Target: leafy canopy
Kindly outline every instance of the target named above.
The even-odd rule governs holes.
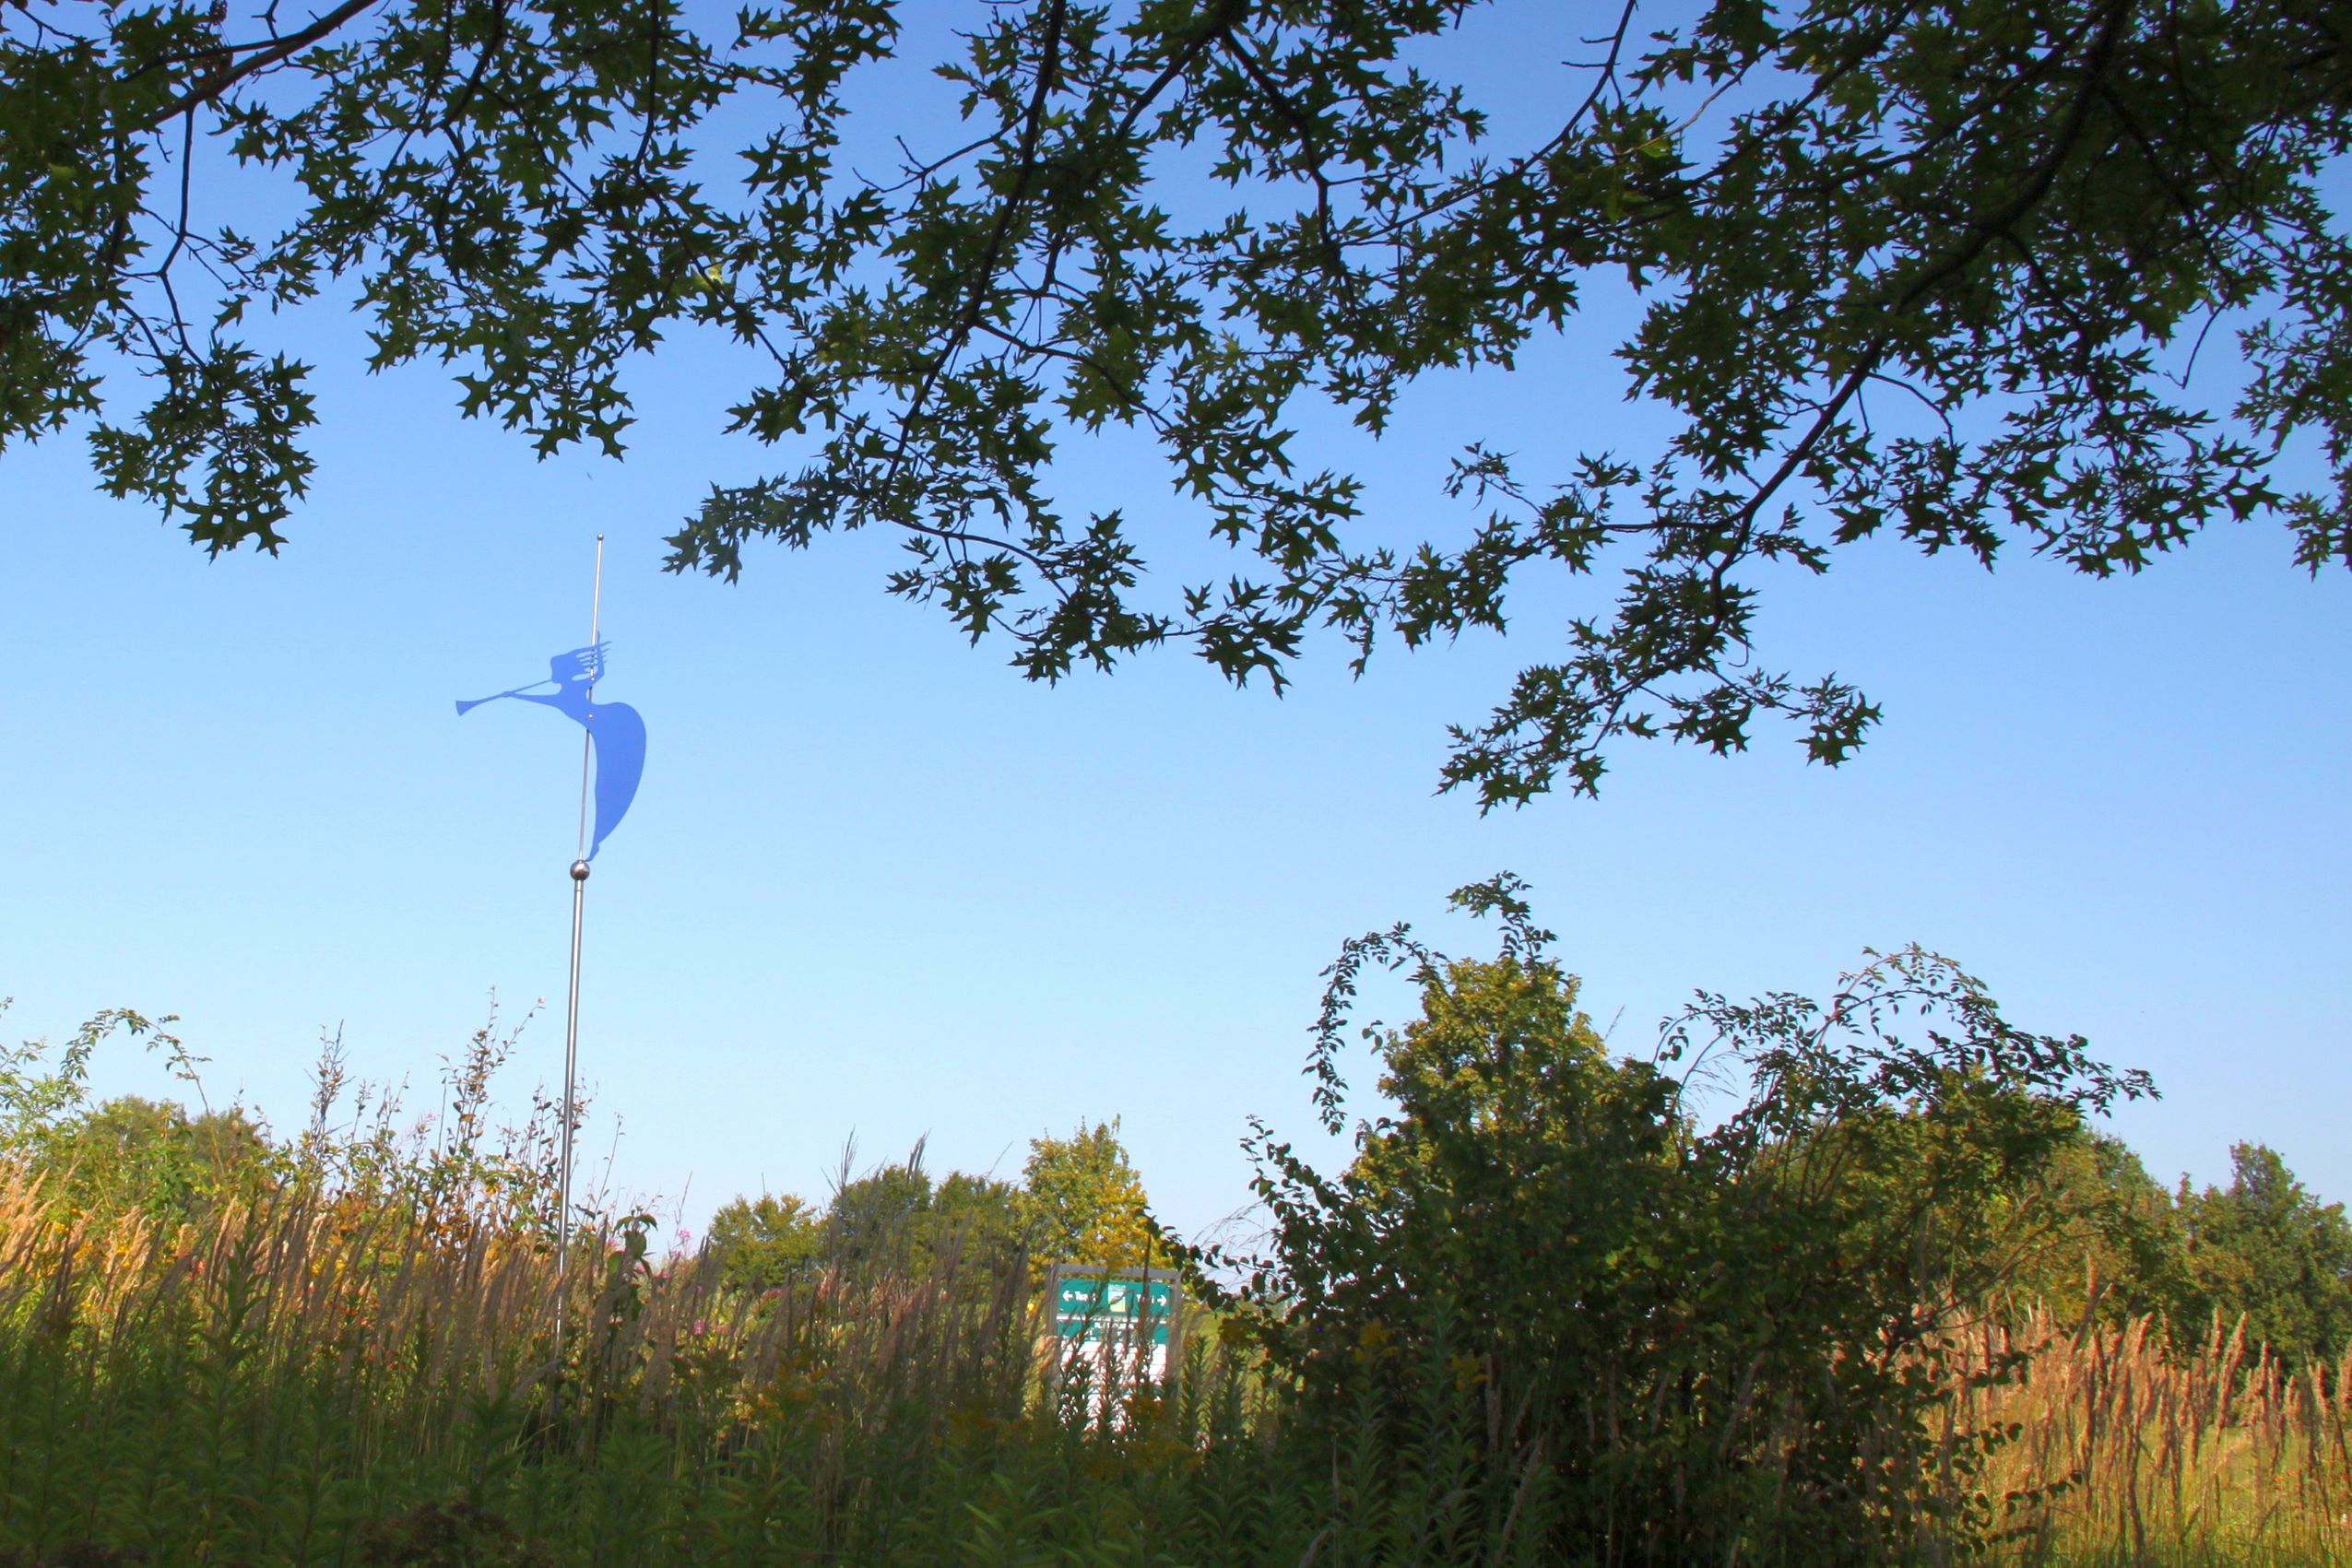
[[[894,48],[894,0],[781,0],[708,30],[672,0],[343,0],[303,19],[239,6],[9,0],[0,6],[0,444],[88,420],[102,483],[176,514],[205,548],[275,548],[308,478],[306,366],[267,346],[263,312],[355,297],[381,369],[422,358],[454,366],[467,413],[498,418],[548,453],[578,442],[618,452],[631,415],[621,368],[680,323],[729,333],[766,356],[734,427],[779,453],[772,477],[716,489],[674,537],[673,567],[736,575],[750,543],[880,525],[903,534],[911,560],[891,581],[1041,678],[1181,642],[1236,682],[1284,672],[1318,631],[1371,653],[1504,626],[1530,571],[1613,578],[1485,720],[1458,727],[1443,778],[1490,806],[1598,784],[1613,739],[1662,734],[1727,752],[1777,713],[1828,764],[1861,744],[1880,709],[1847,680],[1780,671],[1754,648],[1759,575],[1774,562],[1825,572],[1839,548],[1880,532],[1984,561],[2023,547],[2098,575],[2136,571],[2216,518],[2278,517],[2309,571],[2352,561],[2352,277],[2322,176],[2346,146],[2352,78],[2342,11],[2275,0],[1817,0],[1802,7],[1724,0],[1652,17],[1635,0],[1588,6],[1590,47],[1559,69],[1554,125],[1507,146],[1481,86],[1436,65],[1481,0],[1034,0],[972,10],[974,30],[940,70],[962,94],[962,144],[913,147],[889,184],[837,163],[848,74]],[[1474,444],[1441,481],[1459,514],[1406,547],[1354,475],[1316,463],[1294,433],[1330,407],[1377,434],[1424,377],[1512,363],[1605,281],[1637,292],[1615,359],[1671,423],[1652,451],[1578,452],[1568,408],[1555,446],[1529,458]],[[1153,586],[1148,538],[1119,512],[1071,516],[1055,496],[1054,458],[1072,436],[1118,426],[1156,442],[1173,491],[1235,558],[1222,577]],[[189,171],[201,136],[288,194],[283,225],[252,235],[208,218]],[[2249,370],[2241,389],[2192,397],[2187,371],[2216,326]],[[2275,464],[2299,434],[2324,448],[2329,484],[2282,491]],[[128,368],[148,395],[126,410],[103,383]],[[720,136],[738,136],[732,169],[706,177]]]
[[[1153,1232],[1145,1187],[1119,1138],[1117,1119],[1080,1126],[1067,1138],[1046,1136],[1033,1138],[1023,1170],[1022,1206],[1033,1256],[1039,1264],[1075,1263],[1114,1267],[1166,1264],[1167,1253]]]
[[[2352,1344],[2352,1226],[2341,1203],[2324,1203],[2306,1189],[2275,1151],[2260,1144],[2239,1143],[2233,1147],[2230,1185],[2194,1193],[2183,1179],[2177,1200],[2185,1238],[2187,1289],[2178,1315],[2191,1326],[2217,1312],[2227,1326],[2242,1316],[2248,1340],[2265,1344],[2291,1362],[2334,1361]]]
[[[715,1212],[704,1244],[719,1260],[720,1279],[730,1287],[770,1291],[833,1271],[871,1271],[893,1266],[919,1273],[950,1260],[1022,1258],[1034,1273],[1063,1261],[1118,1267],[1168,1262],[1167,1249],[1155,1236],[1144,1185],[1122,1142],[1117,1120],[1079,1126],[1070,1136],[1034,1138],[1018,1184],[952,1170],[936,1180],[925,1167],[920,1143],[907,1159],[851,1176],[846,1156],[830,1202],[821,1209],[794,1195],[733,1198]]]

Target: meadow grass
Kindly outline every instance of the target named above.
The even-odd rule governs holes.
[[[1492,1418],[1474,1398],[1440,1400],[1403,1432],[1368,1417],[1351,1447],[1299,1453],[1282,1443],[1282,1409],[1253,1354],[1197,1332],[1181,1382],[1105,1401],[1082,1370],[1057,1379],[1041,1358],[1038,1278],[1019,1254],[965,1256],[956,1244],[886,1247],[757,1295],[722,1288],[714,1257],[647,1267],[609,1230],[588,1239],[567,1279],[543,1246],[466,1217],[279,1193],[168,1232],[142,1220],[65,1220],[22,1184],[0,1186],[0,1563],[484,1564],[967,1563],[1005,1565],[1539,1562],[1527,1533],[1465,1507],[1478,1430]],[[1430,1552],[1432,1540],[1494,1542],[1489,1550]]]
[[[1094,1391],[1045,1375],[1034,1273],[1021,1256],[902,1247],[759,1294],[722,1289],[713,1258],[648,1259],[611,1228],[585,1236],[564,1276],[546,1245],[495,1222],[286,1190],[223,1209],[200,1227],[62,1219],[29,1182],[0,1177],[0,1564],[1344,1564],[1531,1562],[1505,1529],[1464,1532],[1459,1555],[1432,1556],[1430,1521],[1455,1508],[1481,1417],[1473,1399],[1427,1412],[1426,1430],[1303,1456],[1282,1442],[1282,1404],[1241,1349],[1196,1334],[1183,1382],[1122,1400],[1116,1421],[1087,1419]],[[2016,1357],[2024,1374],[2004,1385],[1962,1375],[1946,1411],[1955,1435],[2002,1432],[1976,1482],[2009,1531],[1992,1559],[2022,1565],[2334,1564],[2352,1561],[2352,1464],[2344,1366],[2293,1371],[2220,1329],[2184,1347],[2152,1321],[2081,1328],[2033,1315],[1981,1331],[1952,1366],[1981,1373]]]
[[[589,1563],[1157,1562],[1212,1549],[1253,1552],[1277,1544],[1231,1537],[1282,1515],[1223,1495],[1237,1481],[1221,1457],[1249,1446],[1245,1383],[1204,1366],[1180,1398],[1137,1398],[1117,1428],[1065,1419],[1041,1380],[1029,1268],[1018,1258],[981,1265],[945,1249],[918,1271],[892,1259],[754,1296],[720,1290],[710,1259],[644,1267],[609,1233],[588,1236],[561,1292],[569,1331],[558,1344],[559,1275],[547,1250],[476,1224],[429,1226],[382,1210],[281,1195],[168,1235],[135,1219],[99,1228],[51,1220],[32,1191],[0,1188],[0,1543],[38,1562],[100,1548],[158,1564],[451,1562]]]

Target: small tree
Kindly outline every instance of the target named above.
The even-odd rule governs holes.
[[[1031,1243],[1022,1190],[1011,1183],[963,1172],[950,1172],[934,1188],[926,1224],[926,1241],[933,1255],[944,1263],[977,1262],[991,1267],[1025,1250]]]
[[[2275,1150],[2255,1142],[2233,1146],[2229,1185],[2194,1194],[2183,1178],[2178,1200],[2186,1237],[2184,1318],[2193,1324],[2218,1311],[2228,1319],[2244,1315],[2249,1334],[2292,1362],[2334,1358],[2352,1338],[2352,1228],[2340,1203],[2322,1203],[2302,1185]]]
[[[755,1199],[739,1197],[721,1207],[714,1215],[705,1235],[705,1247],[719,1258],[721,1283],[727,1287],[755,1291],[786,1287],[811,1275],[820,1265],[822,1239],[820,1218],[805,1199],[790,1195],[777,1197],[764,1194]]]
[[[102,1011],[80,1026],[61,1047],[42,1039],[0,1048],[0,1159],[15,1160],[41,1178],[51,1198],[79,1213],[110,1215],[136,1210],[169,1222],[193,1219],[230,1192],[257,1190],[274,1180],[279,1162],[263,1130],[241,1106],[191,1113],[184,1105],[128,1095],[93,1104],[88,1088],[89,1063],[108,1038],[121,1034],[166,1057],[171,1075],[193,1087],[202,1101],[197,1057],[163,1027],[177,1021],[171,1016],[152,1020],[127,1008]]]
[[[976,1260],[992,1265],[1022,1249],[1027,1239],[1019,1190],[1010,1183],[955,1171],[936,1181],[923,1165],[920,1143],[905,1161],[840,1180],[819,1230],[820,1256],[826,1267],[859,1272],[893,1268],[913,1276]]]
[[[1169,1255],[1151,1231],[1145,1188],[1118,1136],[1119,1122],[1116,1119],[1081,1126],[1067,1138],[1043,1137],[1033,1139],[1024,1167],[1021,1208],[1035,1260],[1043,1264],[1077,1263],[1116,1267],[1165,1265]]]
[[[920,1148],[904,1163],[882,1166],[861,1176],[839,1183],[823,1220],[823,1254],[829,1265],[853,1268],[908,1262],[926,1249],[923,1221],[930,1207],[933,1183],[920,1162]]]

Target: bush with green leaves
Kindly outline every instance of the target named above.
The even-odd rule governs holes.
[[[2181,1320],[2186,1279],[2180,1223],[2171,1194],[2149,1174],[2138,1156],[2117,1138],[2087,1128],[2056,1152],[2027,1199],[2039,1230],[2038,1244],[2021,1261],[2004,1293],[2020,1315],[2040,1310],[2060,1321],[2079,1324],[2089,1318],[2112,1328],[2150,1315],[2168,1315],[2191,1331],[2184,1338],[2199,1338],[2205,1323]]]
[[[242,1107],[194,1112],[174,1102],[125,1094],[92,1106],[52,1131],[31,1165],[59,1200],[76,1211],[112,1214],[136,1211],[173,1223],[194,1219],[220,1201],[255,1195],[274,1179],[275,1151],[263,1130]]]
[[[817,1232],[820,1255],[828,1266],[857,1274],[887,1267],[923,1270],[935,1259],[971,1256],[993,1266],[999,1260],[1017,1257],[1027,1250],[1019,1191],[1010,1183],[957,1171],[935,1180],[923,1166],[920,1143],[904,1162],[882,1166],[855,1179],[843,1174]]]
[[[805,1200],[793,1195],[762,1195],[756,1198],[738,1197],[715,1210],[703,1240],[706,1253],[718,1260],[721,1283],[733,1290],[761,1291],[782,1289],[814,1274],[821,1263],[821,1218]]]
[[[728,1206],[700,1259],[652,1256],[646,1217],[587,1226],[566,1279],[552,1250],[547,1107],[501,1134],[487,1096],[511,1039],[485,1027],[449,1066],[447,1109],[431,1133],[396,1136],[385,1101],[340,1114],[340,1057],[325,1058],[311,1126],[232,1167],[258,1179],[223,1203],[172,1177],[203,1114],[87,1097],[88,1058],[112,1029],[157,1037],[136,1014],[103,1014],[65,1044],[0,1052],[0,1558],[296,1562],[481,1561],[578,1563],[1064,1562],[1199,1565],[1828,1564],[1944,1560],[2053,1515],[2051,1468],[1996,1453],[2027,1339],[1982,1320],[2007,1303],[2078,1291],[2067,1312],[2249,1313],[2249,1331],[2305,1358],[2342,1338],[2347,1225],[2265,1149],[2244,1146],[2230,1186],[2171,1198],[2086,1119],[2148,1083],[2093,1061],[2081,1039],[2020,1032],[1966,973],[1916,949],[1873,959],[1826,998],[1698,996],[1647,1060],[1613,1057],[1515,881],[1502,878],[1456,895],[1502,927],[1493,957],[1449,959],[1401,927],[1350,942],[1331,972],[1309,1067],[1328,1126],[1347,1130],[1346,1056],[1360,986],[1386,968],[1417,991],[1418,1013],[1398,1030],[1368,1025],[1383,1097],[1330,1176],[1260,1127],[1253,1140],[1270,1228],[1243,1280],[1196,1268],[1223,1310],[1192,1341],[1181,1386],[1138,1391],[1112,1422],[1076,1420],[1040,1376],[1036,1258],[1126,1247],[1144,1214],[1141,1185],[1109,1122],[1034,1141],[1020,1183],[924,1171],[919,1155],[842,1181],[825,1210],[781,1198]],[[2216,1387],[2289,1387],[2233,1342],[2205,1359]],[[2230,1486],[2227,1397],[2199,1485]],[[2341,1452],[2275,1448],[2325,1483]],[[30,1188],[42,1159],[99,1186]],[[2333,1530],[2341,1507],[2304,1503],[2295,1529]],[[2045,1362],[2024,1392],[2046,1402],[2062,1382]]]
[[[197,1059],[168,1028],[174,1018],[151,1019],[132,1009],[112,1008],[87,1020],[61,1046],[41,1039],[0,1047],[0,1156],[24,1164],[53,1204],[72,1212],[109,1216],[134,1212],[173,1224],[195,1219],[223,1201],[264,1191],[279,1174],[276,1152],[263,1129],[241,1105],[215,1111],[198,1095],[200,1109],[134,1095],[93,1102],[87,1084],[90,1058],[104,1043],[120,1035],[164,1056],[174,1078],[197,1086]]]
[[[1332,970],[1310,1067],[1328,1129],[1344,1126],[1343,1050],[1360,979],[1379,967],[1411,972],[1421,1016],[1397,1031],[1370,1025],[1386,1107],[1354,1125],[1353,1162],[1327,1176],[1261,1126],[1254,1144],[1272,1229],[1242,1298],[1273,1367],[1296,1388],[1283,1440],[1356,1482],[1336,1503],[1359,1561],[1882,1562],[1981,1533],[1993,1521],[1967,1480],[1989,1437],[1941,1432],[1950,1338],[1978,1304],[2035,1257],[2051,1232],[2041,1202],[2052,1161],[2080,1137],[2085,1116],[2149,1086],[2091,1060],[2081,1039],[2034,1035],[2010,1026],[1980,984],[1946,961],[1915,949],[1875,958],[1824,1004],[1783,993],[1742,1005],[1706,994],[1668,1029],[1655,1060],[1613,1060],[1512,879],[1461,890],[1457,904],[1501,919],[1502,950],[1492,960],[1448,959],[1399,928],[1350,942]],[[1708,1070],[1753,1087],[1711,1124],[1698,1114]],[[1391,1486],[1400,1471],[1449,1476],[1449,1485]]]

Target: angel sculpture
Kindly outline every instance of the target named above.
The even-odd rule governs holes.
[[[485,702],[510,698],[552,707],[584,726],[591,743],[595,760],[594,831],[585,858],[590,860],[630,806],[641,779],[645,751],[645,730],[639,713],[628,704],[593,701],[593,687],[605,672],[607,641],[551,657],[548,679],[477,700],[455,702],[460,716]],[[538,686],[554,685],[553,692],[538,692]]]

